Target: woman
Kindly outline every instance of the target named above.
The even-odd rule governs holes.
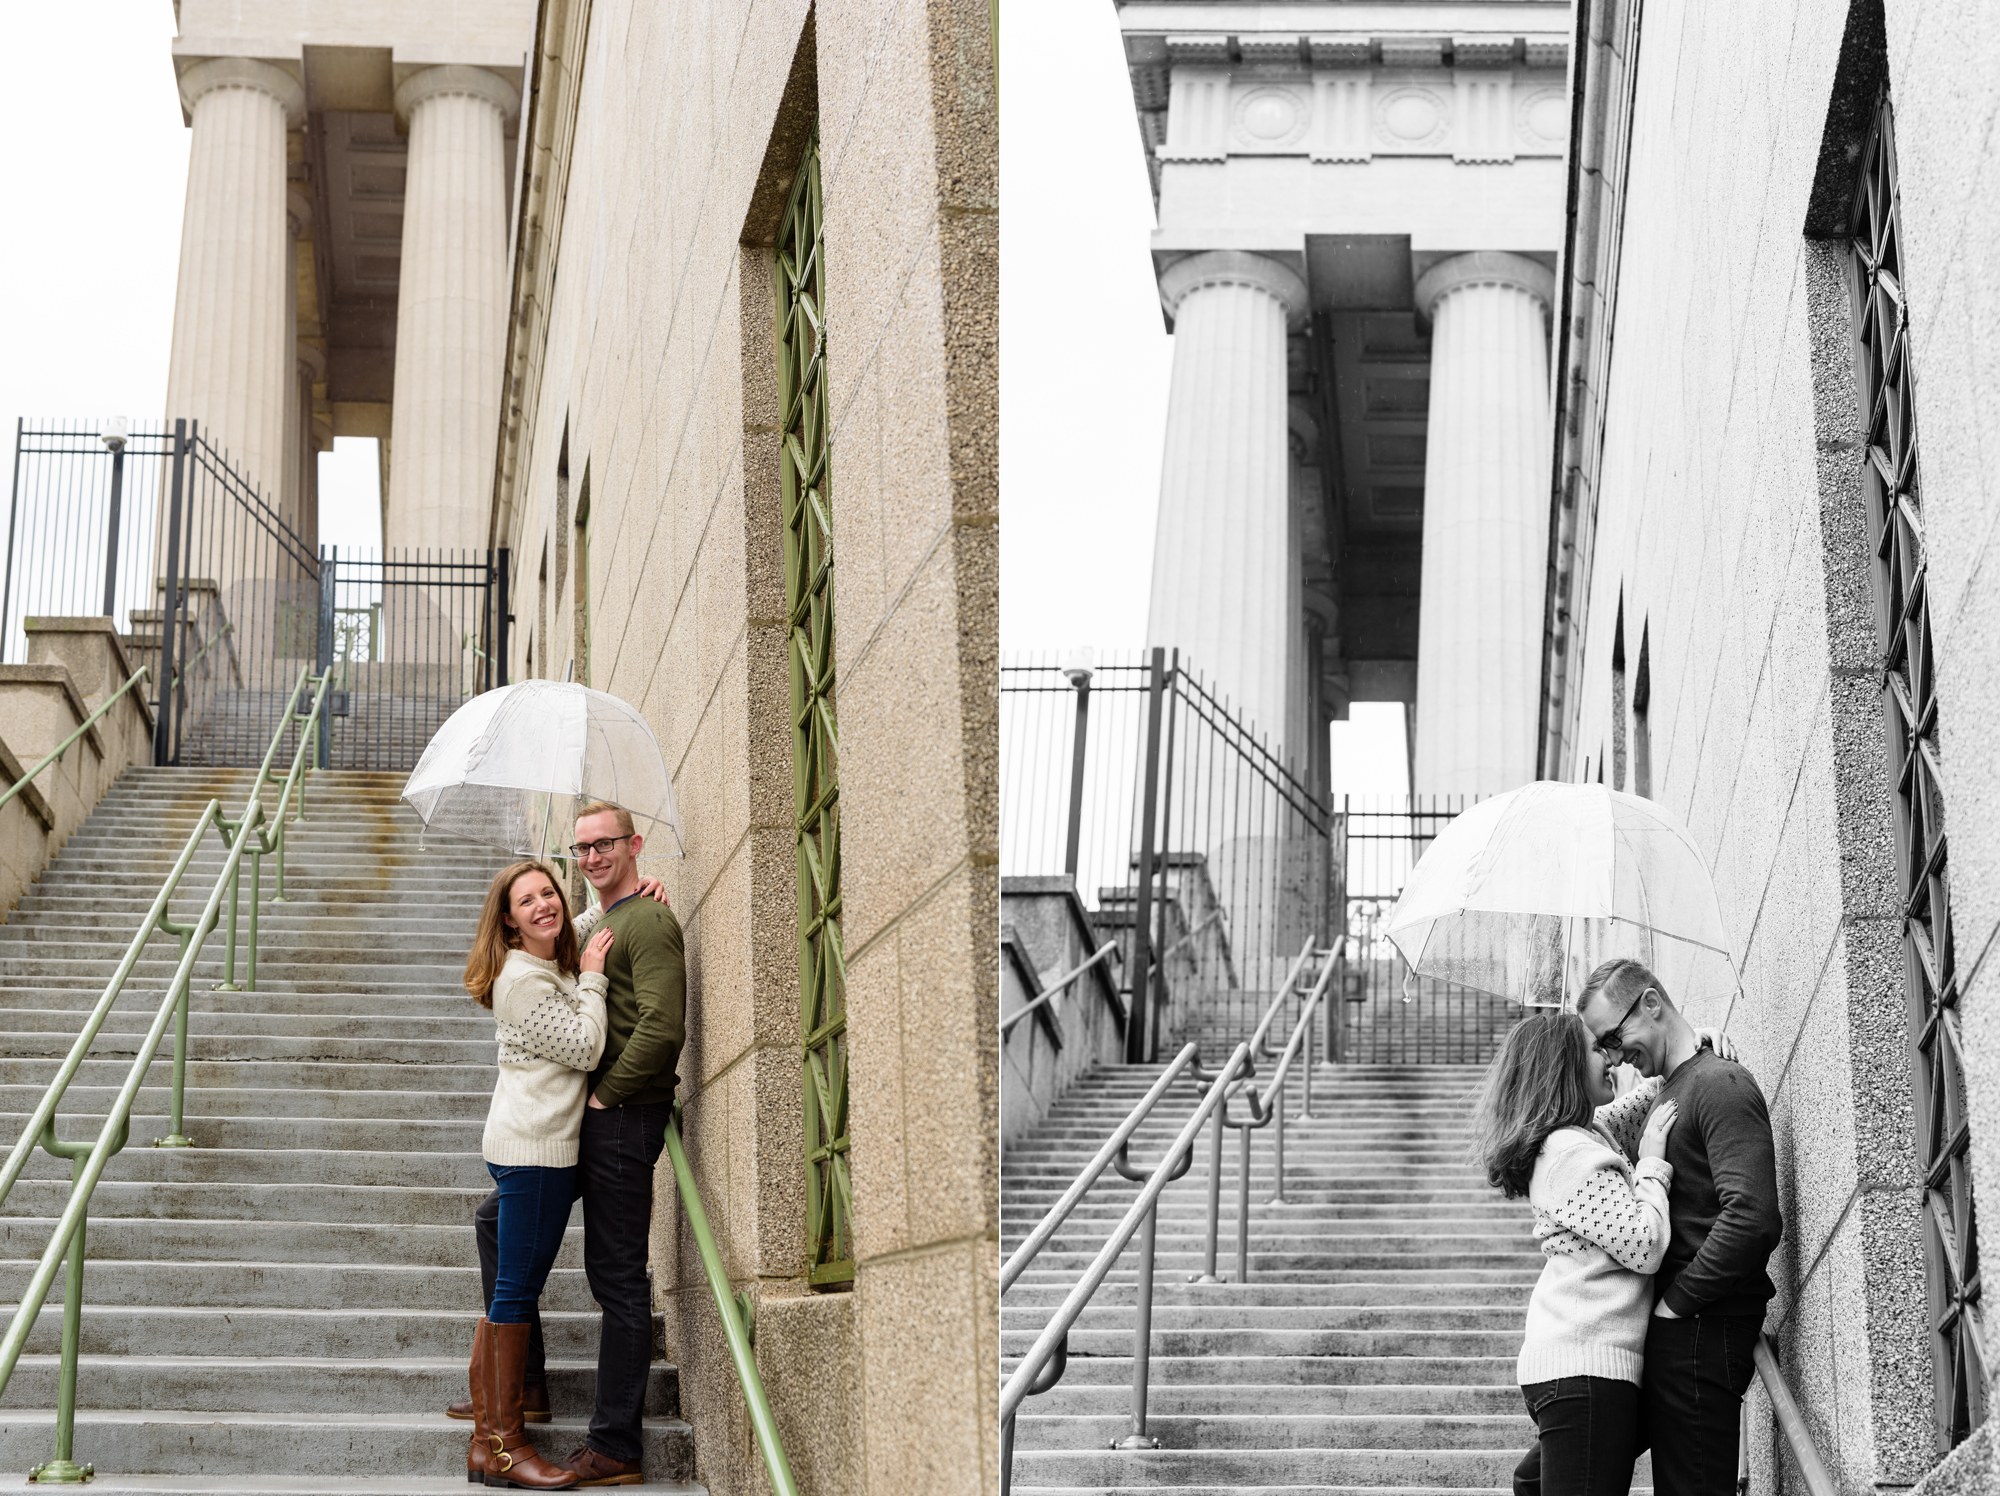
[[[493,1011],[499,1038],[499,1072],[481,1147],[498,1196],[498,1264],[491,1300],[477,1327],[470,1368],[474,1429],[468,1455],[469,1482],[532,1489],[564,1489],[578,1484],[577,1474],[542,1461],[527,1438],[521,1402],[532,1315],[563,1239],[574,1195],[579,1136],[589,1074],[602,1054],[606,1033],[604,964],[614,932],[600,929],[580,951],[565,899],[556,879],[538,862],[523,861],[502,870],[490,885],[463,981],[470,995]]]
[[[1526,1017],[1512,1029],[1488,1072],[1475,1120],[1476,1149],[1490,1182],[1509,1198],[1529,1198],[1546,1263],[1531,1297],[1517,1376],[1540,1438],[1515,1475],[1517,1494],[1539,1490],[1547,1496],[1626,1496],[1641,1448],[1639,1392],[1655,1274],[1670,1242],[1668,1191],[1673,1173],[1663,1154],[1677,1109],[1668,1101],[1646,1118],[1633,1164],[1613,1140],[1645,1114],[1660,1086],[1651,1080],[1615,1101],[1611,1059],[1594,1046],[1584,1022],[1572,1012],[1545,1012]]]

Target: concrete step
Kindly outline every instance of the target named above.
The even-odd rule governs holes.
[[[462,1491],[468,1427],[438,1413],[394,1413],[132,1412],[79,1409],[74,1444],[82,1459],[120,1473],[243,1477],[278,1468],[294,1476],[340,1477],[395,1469],[417,1478],[456,1476]],[[685,1481],[693,1475],[693,1430],[678,1418],[650,1418],[642,1426],[643,1462],[649,1476]],[[0,1466],[24,1470],[53,1452],[54,1411],[13,1410],[0,1423]],[[588,1420],[558,1419],[548,1424],[526,1426],[544,1458],[561,1458],[583,1441]]]
[[[292,1413],[307,1405],[342,1413],[431,1413],[467,1396],[467,1356],[404,1357],[391,1360],[300,1357],[80,1356],[78,1386],[91,1404],[101,1408]],[[551,1409],[558,1417],[589,1418],[595,1400],[595,1357],[581,1360],[550,1360],[547,1368]],[[8,1406],[43,1408],[55,1406],[60,1356],[23,1355],[7,1387]],[[655,1362],[648,1382],[645,1410],[652,1417],[680,1417],[677,1370],[669,1364]]]
[[[429,1309],[324,1310],[290,1307],[132,1306],[91,1302],[88,1293],[81,1317],[80,1345],[87,1354],[111,1356],[331,1357],[389,1360],[407,1357],[449,1358],[468,1354],[479,1313],[476,1289],[469,1303],[456,1315]],[[551,1357],[580,1360],[596,1357],[601,1316],[594,1307],[588,1311],[543,1311],[544,1340]],[[52,1304],[41,1311],[26,1343],[29,1351],[52,1355],[60,1350],[61,1306]],[[301,1406],[317,1405],[310,1387],[300,1387]]]
[[[243,1262],[188,1260],[122,1260],[89,1255],[85,1272],[87,1303],[103,1306],[233,1307],[258,1308],[287,1307],[316,1310],[412,1309],[457,1314],[479,1307],[481,1290],[477,1267],[440,1268],[435,1266],[334,1262]],[[586,1313],[596,1308],[580,1267],[553,1271],[540,1301],[545,1310]],[[16,1304],[37,1266],[35,1260],[0,1258],[0,1300]],[[61,1299],[63,1274],[49,1294],[52,1302]]]

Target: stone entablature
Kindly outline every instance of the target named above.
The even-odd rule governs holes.
[[[1379,157],[1442,157],[1463,163],[1508,164],[1522,157],[1560,160],[1568,142],[1566,7],[1544,7],[1471,7],[1461,15],[1430,7],[1413,21],[1453,23],[1433,34],[1361,28],[1381,6],[1323,7],[1279,13],[1284,19],[1340,20],[1342,29],[1265,31],[1242,30],[1244,21],[1271,14],[1253,7],[1152,5],[1125,6],[1121,16],[1134,95],[1156,196],[1163,162],[1222,162],[1234,157],[1304,157],[1313,162],[1365,164]],[[1523,22],[1549,25],[1547,32],[1524,28]]]

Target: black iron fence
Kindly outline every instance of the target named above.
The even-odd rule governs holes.
[[[109,616],[135,665],[147,665],[156,717],[156,764],[250,764],[258,761],[278,727],[301,665],[336,669],[321,766],[410,769],[436,727],[470,695],[506,682],[506,551],[395,553],[384,557],[320,555],[292,497],[267,493],[248,481],[191,420],[156,425],[45,420],[19,423],[0,590],[0,662],[26,659],[25,619],[36,616]]]
[[[1228,1027],[1260,1013],[1303,943],[1329,947],[1340,932],[1338,816],[1192,667],[1162,650],[1085,665],[1039,656],[1002,664],[1002,875],[1070,873],[1102,934],[1124,940],[1131,1007],[1141,1020],[1128,1026],[1127,1059],[1151,1057],[1162,1041],[1194,1024]]]
[[[1208,1039],[1238,1038],[1258,1020],[1305,941],[1344,953],[1342,999],[1329,1049],[1341,1061],[1357,1063],[1483,1063],[1521,1012],[1515,1004],[1448,983],[1412,977],[1382,931],[1411,869],[1444,826],[1470,803],[1463,797],[1326,798],[1313,792],[1192,668],[1169,653],[1105,658],[1020,656],[1002,663],[1002,876],[1070,873],[1101,934],[1125,942],[1125,974],[1147,1028],[1128,1035],[1128,1058],[1154,1055],[1163,1038],[1195,1030]]]

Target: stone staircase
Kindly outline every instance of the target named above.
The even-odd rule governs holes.
[[[97,1467],[96,1492],[402,1493],[460,1491],[469,1425],[443,1416],[444,1403],[461,1395],[480,1293],[470,1214],[490,1185],[477,1149],[494,1078],[493,1022],[463,994],[458,977],[496,854],[437,837],[420,853],[415,817],[397,804],[402,775],[328,772],[310,778],[307,819],[288,832],[287,903],[263,905],[259,992],[220,992],[222,932],[210,938],[193,993],[185,1150],[146,1146],[168,1130],[171,1034],[140,1092],[130,1141],[95,1191],[90,1218],[74,1458]],[[0,1146],[12,1145],[210,796],[239,811],[252,770],[129,769],[0,932]],[[533,1429],[539,1448],[560,1457],[582,1440],[593,1396],[598,1315],[583,1278],[579,1211],[543,1298],[556,1422]],[[94,1136],[164,991],[178,954],[175,940],[157,934],[57,1113],[61,1138]],[[53,1454],[62,1282],[59,1278],[0,1405],[0,1490]],[[16,1306],[67,1197],[69,1166],[39,1152],[0,1213],[0,1298]],[[645,1491],[695,1492],[691,1429],[679,1417],[676,1369],[656,1361],[648,1407]],[[172,907],[177,920],[194,919],[223,857],[212,832]]]
[[[1287,1117],[1286,1204],[1273,1204],[1272,1129],[1253,1133],[1249,1283],[1234,1282],[1238,1133],[1225,1133],[1218,1286],[1189,1283],[1202,1270],[1209,1140],[1204,1132],[1189,1172],[1162,1195],[1152,1347],[1149,1433],[1162,1442],[1158,1451],[1114,1451],[1107,1446],[1129,1433],[1137,1238],[1073,1330],[1068,1371],[1054,1390],[1024,1403],[1017,1423],[1014,1492],[1073,1495],[1173,1488],[1184,1493],[1284,1492],[1288,1495],[1511,1490],[1512,1469],[1534,1434],[1513,1378],[1526,1304],[1541,1263],[1526,1204],[1500,1200],[1465,1159],[1464,1127],[1478,1066],[1318,1066],[1314,1072],[1314,1119],[1299,1120],[1303,1075],[1292,1076]],[[1002,1251],[1010,1254],[1159,1073],[1159,1066],[1107,1066],[1088,1074],[1002,1163]],[[1107,1175],[1002,1301],[1003,1378],[1012,1371],[1140,1188]],[[1130,1154],[1136,1164],[1155,1164],[1197,1100],[1193,1084],[1182,1085],[1139,1131]]]

